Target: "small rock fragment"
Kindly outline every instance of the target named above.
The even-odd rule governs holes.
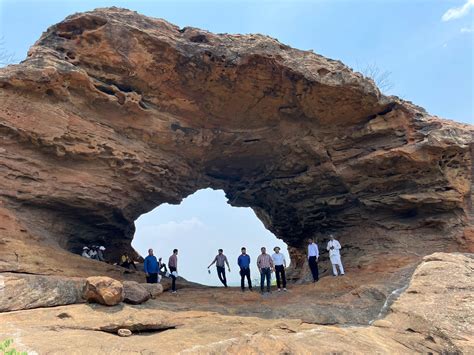
[[[128,337],[132,335],[132,332],[128,329],[120,328],[122,329],[118,329],[117,334],[122,337]]]

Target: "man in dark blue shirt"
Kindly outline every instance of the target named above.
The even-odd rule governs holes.
[[[146,279],[147,283],[157,283],[158,281],[158,277],[159,267],[157,258],[153,255],[153,249],[149,249],[148,252],[149,255],[144,259],[144,271],[146,274]]]
[[[243,293],[245,289],[245,287],[244,283],[245,281],[245,277],[247,277],[248,286],[250,291],[252,291],[252,285],[250,275],[250,256],[246,254],[246,248],[242,246],[241,250],[242,254],[238,257],[238,264],[240,268],[241,282],[241,288]]]

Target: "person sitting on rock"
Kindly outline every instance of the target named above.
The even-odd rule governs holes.
[[[330,236],[330,240],[327,245],[327,249],[329,252],[330,259],[332,266],[333,270],[333,274],[334,276],[338,276],[338,272],[337,267],[339,268],[339,272],[341,276],[345,274],[341,259],[340,252],[341,247],[340,243],[336,240],[332,234]]]
[[[208,267],[208,270],[215,262],[216,264],[217,272],[219,280],[220,280],[227,289],[227,284],[225,270],[225,264],[227,265],[229,273],[230,271],[230,267],[227,258],[223,253],[223,249],[218,249],[218,253],[212,262]]]
[[[97,246],[93,245],[91,248],[90,252],[89,250],[89,255],[91,259],[98,260]]]
[[[158,281],[158,270],[159,272],[157,259],[153,254],[153,249],[150,248],[148,251],[148,255],[144,260],[144,271],[146,275],[146,279],[147,283],[157,283]]]
[[[158,260],[159,266],[159,272],[165,274],[165,276],[168,272],[168,270],[166,264],[162,262],[162,258],[161,256]],[[162,271],[163,270],[165,271]]]
[[[85,246],[83,248],[82,257],[85,257],[89,259],[91,258],[90,254],[89,253],[89,249],[90,251],[89,247]]]
[[[104,251],[107,249],[103,246],[100,246],[97,251],[98,260],[105,262],[104,253]]]
[[[176,293],[177,292],[176,287],[176,280],[178,275],[177,271],[177,267],[178,259],[177,260],[178,249],[174,249],[172,254],[169,258],[168,265],[170,273],[170,275],[172,279],[172,293]]]
[[[134,269],[137,270],[137,268],[133,260],[129,257],[128,253],[125,252],[121,257],[120,262],[120,266],[124,267],[125,268],[130,269],[130,266],[133,266]]]

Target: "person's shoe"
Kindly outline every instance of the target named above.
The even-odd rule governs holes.
[[[171,292],[172,294],[176,294],[178,292],[176,290]]]
[[[340,276],[344,276],[346,274],[343,273],[341,274],[340,275]]]
[[[253,292],[253,289],[251,288],[248,289],[250,290],[248,291]]]
[[[283,288],[283,292],[284,290],[286,293],[287,289],[288,288]]]
[[[282,289],[278,288],[278,292],[281,292],[281,290]]]

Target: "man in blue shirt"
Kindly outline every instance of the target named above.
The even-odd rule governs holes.
[[[149,254],[144,260],[144,271],[146,274],[146,279],[147,283],[157,283],[158,281],[158,277],[159,267],[157,258],[153,255],[153,249],[149,248],[148,253]]]
[[[252,291],[252,285],[250,275],[250,256],[246,254],[246,248],[242,246],[241,250],[242,254],[238,257],[238,264],[240,268],[241,282],[241,288],[243,293],[245,291],[245,287],[244,283],[245,281],[245,277],[247,277],[248,286],[250,291]]]

